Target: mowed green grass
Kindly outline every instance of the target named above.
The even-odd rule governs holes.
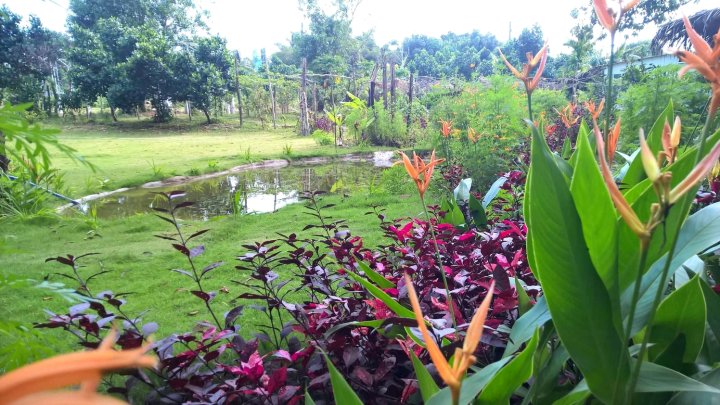
[[[335,149],[332,145],[319,146],[312,137],[298,136],[294,128],[262,129],[255,123],[249,121],[242,129],[235,123],[225,123],[206,125],[174,121],[168,124],[154,124],[142,121],[138,122],[123,122],[113,125],[106,123],[61,126],[60,141],[73,148],[97,168],[95,172],[63,155],[57,154],[53,157],[53,165],[63,173],[65,184],[71,197],[77,197],[94,192],[138,185],[151,181],[178,175],[185,175],[218,171],[251,162],[281,158],[289,160],[312,156],[327,156],[373,150],[366,147],[347,147]]]
[[[200,301],[189,292],[196,287],[190,279],[171,270],[189,268],[186,259],[170,246],[170,242],[153,236],[172,232],[171,225],[149,213],[118,219],[98,220],[97,236],[90,238],[91,223],[85,217],[20,220],[0,222],[0,243],[5,254],[0,255],[0,272],[25,279],[58,281],[75,288],[72,281],[54,273],[70,274],[71,269],[56,262],[45,262],[46,258],[70,254],[99,253],[82,259],[80,273],[84,276],[106,270],[110,272],[92,280],[89,286],[93,294],[106,290],[131,293],[122,309],[129,315],[136,316],[142,313],[145,321],[159,323],[158,338],[192,329],[200,321],[211,319]],[[142,183],[154,179],[148,160],[178,174],[183,174],[191,168],[204,165],[211,159],[219,161],[216,170],[248,162],[237,156],[250,146],[253,160],[283,156],[284,145],[292,145],[292,157],[303,156],[335,155],[334,146],[320,147],[310,138],[298,137],[291,129],[266,130],[217,126],[179,126],[175,128],[139,124],[118,126],[92,125],[66,127],[60,137],[63,142],[75,148],[99,168],[100,174],[111,179],[111,188]],[[314,230],[302,231],[304,226],[317,220],[305,213],[304,204],[294,204],[272,214],[226,217],[205,222],[183,221],[182,229],[186,234],[206,228],[211,230],[193,242],[205,245],[206,252],[196,259],[201,268],[215,261],[225,262],[206,281],[206,289],[216,291],[225,286],[230,292],[218,295],[212,305],[219,317],[238,304],[253,304],[245,300],[234,301],[245,289],[233,281],[247,281],[249,272],[236,270],[237,256],[247,251],[241,245],[276,238],[278,233],[310,236]],[[381,188],[358,187],[348,196],[329,195],[321,197],[324,204],[336,204],[323,213],[335,219],[345,219],[352,234],[362,236],[366,247],[378,246],[384,240],[377,216],[365,214],[378,205],[389,219],[417,215],[421,209],[410,194],[397,196]],[[56,294],[33,287],[4,288],[0,298],[0,320],[26,325],[47,320],[44,309],[65,314],[69,304]],[[62,157],[56,157],[54,165],[61,170],[70,186],[82,191],[86,177],[94,174]],[[68,333],[55,329],[42,331],[53,353],[77,349],[76,340]],[[264,319],[259,313],[248,309],[238,321],[243,335],[252,337]],[[389,188],[407,190],[411,183],[405,176],[389,177]],[[301,292],[289,296],[291,300],[302,302],[304,298]],[[280,270],[282,279],[293,278],[287,269]],[[7,336],[0,335],[0,348],[6,343]]]
[[[87,239],[89,226],[80,218],[56,220],[41,219],[3,224],[2,236],[5,248],[15,253],[0,256],[3,272],[36,280],[49,276],[51,281],[58,281],[74,287],[72,281],[53,273],[71,274],[71,269],[56,262],[45,263],[46,258],[70,254],[99,253],[81,260],[80,274],[86,277],[101,270],[111,271],[92,280],[89,285],[92,294],[108,289],[116,293],[129,292],[124,310],[129,314],[137,315],[146,310],[143,320],[157,322],[160,326],[157,336],[162,337],[176,332],[189,331],[199,321],[211,319],[200,301],[189,292],[196,287],[190,279],[171,270],[189,268],[186,258],[170,246],[170,242],[153,236],[172,233],[171,225],[149,213],[116,220],[100,220],[99,237]],[[307,235],[317,231],[301,231],[306,224],[316,223],[314,218],[306,214],[303,204],[293,204],[275,213],[224,218],[206,222],[184,221],[182,229],[187,234],[207,227],[210,231],[194,241],[207,247],[205,253],[196,258],[199,268],[216,261],[224,261],[224,265],[212,272],[206,283],[206,289],[216,291],[225,286],[230,293],[218,295],[211,305],[219,316],[239,304],[253,304],[246,300],[234,301],[245,289],[232,280],[248,280],[249,272],[235,269],[237,256],[248,251],[241,245],[277,238],[277,233]],[[323,213],[336,219],[346,219],[351,233],[363,237],[367,248],[383,243],[383,234],[377,216],[364,214],[380,205],[389,219],[419,214],[419,207],[409,206],[405,200],[384,194],[369,196],[359,191],[347,198],[330,195],[322,197],[324,203],[337,204]],[[36,288],[7,288],[0,297],[0,320],[27,324],[46,320],[44,309],[66,314],[69,304],[53,293]],[[243,336],[253,336],[264,317],[249,308],[239,320]],[[73,349],[74,339],[68,334],[58,330],[46,330],[54,352]],[[305,299],[300,292],[289,297],[301,302]],[[281,279],[292,278],[292,273],[281,270]],[[4,344],[0,335],[0,347]]]

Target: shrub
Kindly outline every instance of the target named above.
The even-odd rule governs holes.
[[[334,141],[334,136],[330,133],[320,129],[316,129],[311,135],[312,137],[318,145],[323,146],[333,145]]]

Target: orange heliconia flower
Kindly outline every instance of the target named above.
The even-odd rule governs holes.
[[[574,116],[574,111],[576,108],[576,104],[569,102],[561,111],[555,110],[558,114],[565,127],[569,128],[575,125],[579,121],[580,117],[578,116]]]
[[[594,101],[589,101],[585,102],[585,106],[591,115],[592,118],[595,122],[598,119],[604,107],[605,100],[604,97],[596,108]]]
[[[109,371],[136,368],[154,368],[158,360],[146,354],[148,346],[136,349],[121,351],[112,350],[112,346],[117,338],[117,333],[113,328],[101,343],[97,350],[60,355],[31,364],[6,374],[0,378],[0,404],[38,404],[42,403],[53,404],[125,404],[115,398],[100,395],[95,392],[103,374]],[[68,386],[81,384],[81,389],[74,391],[48,391]]]
[[[447,138],[452,132],[452,124],[453,126],[452,120],[440,120],[441,126],[442,124],[441,132],[443,136],[443,137]]]
[[[610,170],[608,162],[603,152],[605,149],[605,143],[598,127],[598,125],[594,125],[594,129],[601,172],[613,202],[620,215],[631,230],[645,243],[649,241],[651,234],[649,229],[642,222],[627,201],[618,187]]]
[[[618,10],[614,10],[608,6],[606,0],[593,0],[593,3],[596,13],[601,24],[605,28],[613,35],[617,29],[618,24],[623,14],[630,10],[638,4],[640,0],[631,0],[623,5],[621,0],[616,1],[619,8]]]
[[[540,80],[546,64],[547,58],[548,45],[546,43],[537,54],[533,56],[529,51],[526,55],[528,63],[524,64],[522,71],[518,71],[515,67],[510,64],[500,49],[498,47],[498,51],[503,61],[516,78],[517,78],[523,82],[526,88],[526,92],[529,94],[536,88]],[[530,73],[537,65],[537,70],[534,76],[530,78]]]
[[[616,154],[617,143],[619,139],[621,124],[621,119],[619,117],[613,129],[608,135],[608,141],[607,150],[608,160],[611,164],[614,160],[615,152]]]
[[[421,198],[423,198],[425,193],[428,189],[435,166],[445,161],[442,159],[435,159],[435,152],[433,149],[430,160],[427,164],[418,156],[413,151],[413,157],[412,161],[408,156],[401,151],[399,152],[406,170],[415,183]],[[397,162],[396,164],[400,164],[402,162]]]
[[[662,138],[663,151],[667,160],[670,164],[675,161],[680,140],[681,130],[681,121],[679,116],[676,116],[672,129],[667,121],[666,121],[663,129]]]
[[[415,289],[409,275],[405,273],[405,280],[408,294],[418,326],[422,334],[428,352],[440,376],[450,389],[452,394],[453,404],[457,403],[459,399],[462,380],[466,372],[476,361],[474,354],[480,342],[484,329],[484,325],[493,295],[494,287],[494,280],[491,284],[486,296],[476,311],[467,329],[462,348],[456,348],[452,366],[448,363],[437,344],[428,331]]]
[[[476,131],[474,128],[470,127],[468,129],[468,139],[473,143],[477,143],[477,140],[478,142],[480,138],[480,134],[476,132]]]
[[[692,27],[687,17],[683,17],[683,19],[688,36],[695,49],[695,53],[682,50],[676,51],[675,55],[679,57],[681,61],[688,64],[680,70],[679,75],[682,77],[689,69],[695,69],[710,82],[712,91],[712,96],[709,108],[709,114],[713,117],[720,106],[720,29],[714,37],[714,47],[711,47]]]

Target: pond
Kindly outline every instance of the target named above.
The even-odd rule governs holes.
[[[97,218],[114,218],[149,212],[153,212],[152,207],[167,207],[165,200],[156,193],[180,190],[187,192],[184,201],[193,201],[196,205],[178,210],[178,216],[185,219],[206,220],[219,216],[238,214],[263,213],[273,212],[287,205],[299,202],[303,193],[317,191],[332,193],[356,192],[367,188],[373,183],[379,183],[382,170],[391,164],[392,154],[387,152],[377,152],[373,155],[355,156],[331,163],[322,160],[306,161],[277,168],[253,168],[199,180],[190,180],[184,183],[158,187],[140,187],[112,194],[102,198],[80,203],[80,208],[86,212],[93,210]]]

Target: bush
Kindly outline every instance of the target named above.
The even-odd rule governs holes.
[[[367,132],[370,141],[373,145],[384,146],[400,147],[408,145],[409,141],[407,126],[404,119],[404,115],[401,108],[397,108],[393,116],[389,110],[385,109],[382,103],[375,103],[373,108],[375,118],[372,124],[368,127]]]
[[[323,146],[334,145],[334,135],[321,129],[316,129],[311,135],[317,144],[318,145]]]
[[[623,92],[618,95],[617,106],[622,123],[623,130],[620,142],[619,149],[629,152],[635,149],[638,145],[638,133],[641,128],[647,133],[654,121],[667,105],[668,100],[672,100],[676,114],[680,116],[684,127],[690,131],[697,124],[709,96],[707,85],[693,73],[684,78],[680,79],[677,74],[680,67],[676,65],[672,65],[653,69],[641,76],[639,82],[632,84]],[[689,136],[682,140],[689,140]]]
[[[174,270],[192,280],[192,293],[213,321],[202,323],[195,332],[173,334],[153,346],[162,366],[144,376],[135,371],[124,377],[115,374],[110,391],[129,397],[143,396],[149,401],[232,403],[242,397],[245,403],[299,403],[305,390],[316,400],[332,402],[332,393],[327,388],[329,375],[319,348],[328,355],[367,403],[399,403],[418,395],[410,352],[414,352],[426,364],[431,360],[407,334],[406,321],[398,317],[360,274],[375,273],[384,279],[383,292],[408,306],[402,275],[413,273],[422,304],[448,329],[450,316],[435,258],[429,230],[432,226],[440,245],[443,270],[450,273],[458,325],[468,321],[486,292],[490,278],[503,287],[498,289],[482,347],[481,365],[500,359],[520,305],[513,277],[529,287],[526,294],[536,297],[538,290],[524,254],[525,227],[523,222],[491,215],[490,229],[463,229],[444,222],[445,213],[433,208],[431,221],[406,219],[387,222],[381,212],[375,211],[387,239],[383,249],[364,248],[363,239],[348,232],[343,222],[324,215],[317,193],[307,195],[307,208],[316,220],[304,226],[313,236],[279,235],[279,239],[244,245],[246,252],[239,256],[238,275],[245,292],[236,298],[259,304],[244,306],[259,310],[259,315],[267,320],[255,338],[245,341],[234,324],[244,307],[235,307],[220,319],[209,306],[218,293],[202,289],[204,277],[223,263],[199,264],[205,248],[190,241],[206,232],[202,229],[188,236],[179,233],[159,235],[170,241],[192,270]],[[125,294],[105,291],[91,295],[96,288],[88,283],[99,274],[77,273],[83,257],[69,255],[50,259],[62,263],[80,284],[79,292],[97,301],[72,306],[66,314],[51,314],[49,319],[36,327],[67,329],[86,347],[97,347],[113,320],[122,320],[125,327],[115,345],[122,350],[139,347],[159,326],[125,312]],[[177,192],[163,195],[171,205],[160,212],[178,230],[174,212],[192,203],[173,201],[182,195]],[[292,291],[304,291],[297,302],[290,301]],[[495,208],[502,212],[505,201]]]

